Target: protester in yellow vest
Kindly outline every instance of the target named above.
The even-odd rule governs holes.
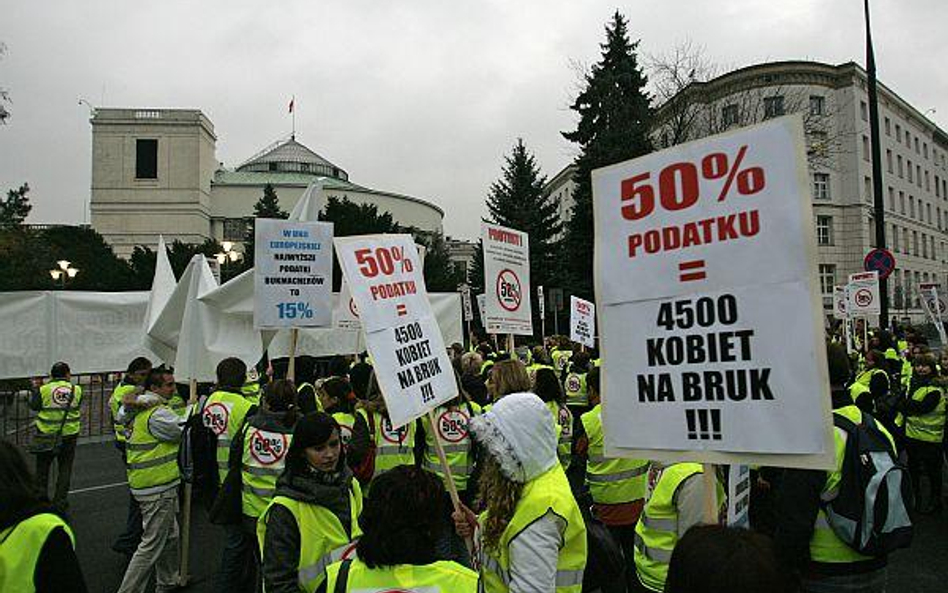
[[[607,526],[620,544],[627,558],[633,558],[636,524],[643,509],[650,464],[648,460],[624,458],[610,458],[605,455],[600,394],[600,368],[594,367],[587,374],[589,401],[593,408],[581,416],[581,429],[576,436],[578,441],[575,448],[578,464],[585,468],[584,481],[593,503],[593,515]],[[627,575],[628,582],[633,583],[635,576],[630,562],[630,571]]]
[[[883,353],[877,350],[869,350],[865,357],[865,370],[857,375],[849,389],[854,404],[866,413],[876,414],[876,402],[884,402],[889,395],[889,381],[885,366],[885,357]]]
[[[296,405],[297,390],[291,381],[280,379],[267,384],[264,390],[261,409],[247,420],[242,439],[236,439],[233,446],[241,445],[241,451],[231,451],[231,456],[239,455],[241,460],[241,503],[243,517],[242,526],[245,535],[251,542],[251,557],[244,561],[252,565],[252,575],[245,574],[248,580],[257,585],[261,582],[259,546],[255,545],[257,520],[274,497],[277,481],[284,469],[298,415]]]
[[[250,366],[247,371],[245,381],[241,389],[241,394],[249,401],[255,405],[259,405],[260,401],[261,387],[260,375],[256,368],[257,367]]]
[[[267,593],[294,593],[315,591],[325,578],[325,570],[331,563],[348,557],[353,541],[361,535],[358,519],[362,508],[362,495],[359,485],[346,465],[336,421],[328,414],[317,412],[300,418],[294,431],[284,472],[278,481],[274,498],[259,519],[257,529],[258,542],[261,550],[264,587]]]
[[[904,433],[910,473],[912,477],[917,510],[925,514],[939,512],[942,508],[942,444],[944,437],[946,417],[946,406],[945,391],[940,382],[934,383],[936,371],[936,359],[930,354],[919,354],[913,358],[913,373],[906,398],[900,401],[897,408],[905,418]],[[921,503],[925,499],[921,490],[921,477],[923,473],[927,475],[930,486],[926,504]]]
[[[363,533],[356,546],[357,558],[334,563],[328,567],[326,582],[317,590],[324,593],[370,591],[423,591],[427,593],[476,593],[478,589],[478,573],[455,562],[441,559],[439,542],[449,535],[447,496],[442,483],[430,473],[417,468],[403,466],[394,469],[379,477],[374,486],[376,494],[368,499],[359,521]]]
[[[469,479],[474,471],[475,458],[472,440],[469,433],[469,421],[481,412],[480,406],[459,396],[435,409],[433,413],[437,425],[432,427],[427,415],[421,418],[416,439],[417,456],[425,469],[433,473],[446,482],[447,478],[440,462],[435,446],[435,438],[440,441],[448,464],[451,470],[452,479],[462,501],[471,504],[475,490],[469,483]]]
[[[331,415],[338,422],[340,429],[340,438],[345,449],[351,440],[355,419],[354,406],[356,399],[348,380],[341,377],[330,377],[321,383],[317,391],[321,410]]]
[[[370,454],[374,455],[373,470],[363,483],[366,487],[366,495],[369,496],[369,487],[372,479],[393,468],[402,465],[415,465],[416,431],[416,423],[412,422],[397,429],[393,427],[387,411],[387,407],[379,389],[377,381],[373,377],[369,390],[369,399],[360,403],[357,409],[352,439],[347,450],[350,467],[355,467],[363,463]],[[371,452],[370,444],[374,444],[374,452]]]
[[[80,417],[83,392],[80,386],[73,384],[69,366],[64,362],[58,362],[51,367],[50,380],[39,388],[30,400],[30,407],[38,412],[35,420],[34,451],[36,459],[37,482],[42,497],[46,498],[49,494],[48,482],[52,463],[57,461],[57,476],[52,501],[55,506],[65,512],[68,507],[67,498],[71,477],[76,445],[81,426]]]
[[[547,406],[551,413],[555,426],[557,437],[557,454],[561,465],[565,471],[570,466],[574,432],[574,418],[572,413],[566,405],[564,392],[553,368],[542,368],[537,371],[534,383],[533,391]]]
[[[685,462],[666,464],[653,461],[649,470],[645,504],[635,528],[633,557],[638,583],[633,584],[649,591],[663,591],[672,554],[678,542],[691,527],[705,521],[706,498],[707,494],[703,475],[704,469],[701,464]],[[718,483],[716,507],[724,501],[724,495]]]
[[[75,552],[73,533],[58,511],[38,497],[35,481],[22,451],[11,443],[0,439],[0,591],[22,593],[55,593],[68,592],[87,593],[87,587]]]
[[[486,509],[478,518],[466,506],[454,514],[455,527],[460,537],[470,537],[480,524],[482,577],[486,593],[505,593],[509,591],[539,591],[565,593],[579,593],[582,588],[587,552],[585,523],[556,455],[556,435],[548,408],[536,395],[529,393],[507,394],[487,412],[470,422],[475,440],[485,448],[485,458],[479,485]]]
[[[155,574],[157,591],[174,589],[178,583],[178,529],[176,518],[178,499],[177,487],[180,482],[178,454],[183,425],[183,419],[167,405],[176,388],[172,372],[164,370],[152,370],[144,384],[144,393],[138,396],[134,408],[124,405],[120,412],[120,421],[125,413],[131,413],[131,420],[126,421],[127,473],[129,486],[141,509],[144,531],[139,546],[129,562],[118,593],[144,593],[151,575]]]
[[[245,419],[256,411],[256,406],[242,395],[242,388],[246,380],[247,366],[242,360],[232,357],[221,360],[216,369],[216,389],[207,399],[201,409],[203,423],[217,436],[216,456],[219,474],[219,483],[223,484],[229,468],[231,445],[243,427]],[[252,557],[253,538],[245,533],[240,524],[224,524],[225,539],[222,555],[220,577],[222,589],[239,593],[252,585],[246,573],[248,559]]]
[[[836,536],[821,506],[841,480],[846,440],[842,429],[834,429],[836,466],[833,471],[786,469],[777,496],[777,524],[774,537],[774,542],[778,557],[787,573],[800,579],[801,590],[807,592],[863,591],[871,593],[884,591],[886,580],[886,557],[870,557],[859,554]],[[827,344],[827,353],[829,376],[834,414],[839,414],[858,424],[863,418],[862,412],[856,407],[844,386],[849,376],[849,361],[844,347],[839,344]],[[893,456],[895,452],[894,441],[881,425],[877,423],[880,429],[891,438]]]

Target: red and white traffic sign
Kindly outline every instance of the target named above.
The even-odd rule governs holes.
[[[883,248],[875,248],[868,253],[864,259],[864,268],[866,272],[874,271],[878,272],[880,281],[886,279],[896,269],[896,261],[892,252]]]
[[[452,367],[445,348],[443,337],[427,296],[419,254],[410,235],[367,235],[335,238],[334,244],[345,278],[359,314],[368,350],[374,361],[375,374],[379,382],[393,426],[400,427],[456,396],[458,392]]]
[[[485,223],[482,227],[482,238],[484,249],[484,262],[486,305],[485,310],[486,317],[485,326],[489,333],[502,334],[533,335],[532,318],[528,235],[523,232]]]
[[[592,172],[595,232],[595,274],[602,368],[603,418],[606,454],[610,456],[717,463],[761,463],[780,466],[825,468],[833,465],[832,429],[812,207],[808,184],[802,120],[796,115],[688,143]]]

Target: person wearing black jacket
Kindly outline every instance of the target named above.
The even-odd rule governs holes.
[[[787,574],[801,582],[801,591],[817,593],[856,591],[864,593],[882,593],[885,589],[887,556],[872,557],[859,556],[841,541],[835,543],[840,549],[840,557],[828,562],[811,557],[815,532],[822,527],[817,525],[823,495],[830,473],[820,470],[786,469],[777,494],[774,543],[778,558]],[[827,353],[833,410],[849,407],[857,413],[850,394],[844,386],[850,376],[848,355],[841,344],[827,344]],[[842,458],[837,450],[837,464]]]
[[[87,593],[87,587],[74,548],[71,534],[65,521],[56,509],[38,497],[35,480],[20,449],[7,441],[0,440],[0,566],[10,570],[0,570],[0,591],[15,591],[30,590],[39,593]],[[35,542],[42,539],[40,550],[35,549]]]

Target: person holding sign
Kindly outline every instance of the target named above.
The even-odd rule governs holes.
[[[327,577],[316,593],[333,593],[341,591],[423,591],[433,593],[475,593],[479,590],[477,573],[453,561],[439,559],[438,544],[446,535],[447,495],[440,481],[430,473],[417,468],[402,466],[394,469],[379,477],[374,486],[376,495],[368,499],[359,521],[363,533],[356,546],[357,558],[333,563],[326,569]]]
[[[334,376],[321,383],[317,391],[321,409],[332,416],[340,426],[340,437],[344,448],[351,442],[353,427],[355,423],[354,408],[355,396],[348,380],[342,377]]]
[[[356,412],[353,434],[347,453],[351,467],[369,467],[370,475],[358,477],[367,487],[375,477],[400,465],[415,465],[415,423],[411,422],[397,429],[393,428],[386,404],[375,376],[373,376],[369,387],[367,400],[361,402]],[[371,455],[372,461],[366,458]]]
[[[919,511],[926,514],[939,512],[942,508],[942,464],[941,445],[944,439],[946,416],[946,402],[943,389],[933,383],[937,369],[935,356],[928,354],[918,354],[913,360],[913,373],[908,393],[910,397],[899,401],[897,408],[905,417],[904,431],[908,460]],[[922,472],[928,475],[930,487],[927,505],[922,506],[921,479]]]
[[[475,440],[487,450],[479,485],[487,509],[478,517],[465,506],[454,514],[456,532],[462,537],[471,537],[480,525],[482,574],[486,593],[499,593],[527,591],[555,591],[559,593],[577,593],[581,592],[587,557],[586,527],[580,510],[570,490],[569,484],[556,456],[556,436],[548,408],[535,394],[517,393],[505,396],[483,415],[474,419],[470,424]]]
[[[337,422],[328,414],[318,412],[302,417],[297,423],[286,461],[286,469],[277,482],[275,496],[261,516],[257,526],[257,537],[261,549],[264,587],[268,593],[294,593],[314,591],[324,580],[326,567],[345,556],[361,533],[358,520],[363,504],[361,488],[346,465]]]

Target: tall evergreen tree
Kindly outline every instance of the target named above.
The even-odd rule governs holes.
[[[254,250],[255,222],[256,218],[288,219],[289,213],[280,208],[278,197],[272,184],[268,183],[264,187],[263,194],[254,205],[253,210],[253,216],[249,221],[245,235],[244,244],[244,257],[242,261],[241,270],[242,271],[252,268],[254,264]]]
[[[325,208],[319,214],[319,220],[332,222],[334,226],[333,234],[337,237],[370,234],[398,233],[405,232],[394,220],[391,214],[387,211],[380,214],[376,205],[354,203],[345,196],[341,199],[331,195],[327,200]],[[335,253],[333,259],[333,290],[339,290],[342,279],[342,273]]]
[[[510,154],[506,156],[501,178],[492,184],[487,200],[488,220],[493,223],[525,232],[529,235],[530,269],[531,284],[535,287],[541,285],[550,286],[556,275],[557,237],[563,229],[558,214],[558,206],[550,195],[544,195],[543,188],[547,180],[542,174],[534,156],[526,148],[519,137]],[[534,289],[531,295],[534,325],[539,335],[539,309]]]
[[[415,233],[415,242],[426,246],[423,274],[428,292],[455,292],[464,279],[460,270],[451,261],[447,245],[442,234],[438,233],[429,234]]]
[[[594,234],[591,179],[591,170],[646,154],[654,150],[649,136],[652,120],[649,97],[645,89],[647,80],[638,63],[637,52],[638,42],[632,43],[629,39],[626,19],[617,11],[606,27],[606,42],[601,45],[602,56],[585,77],[586,87],[578,96],[571,107],[579,116],[577,129],[563,134],[566,139],[579,145],[580,153],[576,160],[577,169],[574,202],[563,246],[569,292],[587,298],[593,298],[593,262]]]

